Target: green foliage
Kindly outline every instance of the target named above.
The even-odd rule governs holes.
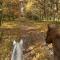
[[[38,1],[35,0],[33,1],[31,0],[31,1],[30,0],[29,1],[27,1],[26,5],[25,5],[25,16],[28,17],[30,19],[38,20],[40,15],[40,10],[39,9]],[[38,5],[38,6],[37,5]]]
[[[18,6],[17,2],[16,4],[14,0],[14,2],[12,1],[5,0],[7,1],[2,1],[4,2],[0,1],[0,23],[2,19],[2,21],[5,20],[16,20],[14,19],[19,18],[17,14],[16,16],[16,12],[19,10],[17,10],[19,6]]]
[[[35,20],[35,19],[40,20],[54,20],[52,21],[60,19],[59,17],[60,15],[59,9],[60,7],[60,2],[56,0],[55,1],[53,0],[32,0],[34,1],[30,0],[25,0],[27,1],[25,5],[25,15],[30,18]],[[59,8],[58,9],[58,7],[59,7]],[[34,18],[32,18],[32,17],[33,17]]]

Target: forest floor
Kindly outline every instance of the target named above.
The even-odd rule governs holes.
[[[1,46],[0,51],[0,60],[10,60],[11,58],[11,56],[13,47],[12,43],[13,45],[13,40],[16,40],[17,41],[21,39],[25,39],[24,42],[25,40],[24,47],[25,45],[25,49],[24,53],[25,51],[24,56],[25,60],[53,60],[53,53],[52,48],[52,44],[51,44],[47,46],[46,45],[45,40],[47,29],[48,22],[37,22],[29,20],[19,20],[21,21],[18,20],[16,21],[3,21],[1,27],[0,26],[1,32],[1,38],[2,38],[0,42],[0,48]]]

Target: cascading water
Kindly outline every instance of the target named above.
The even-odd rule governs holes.
[[[24,14],[24,0],[19,0],[19,4],[20,12],[20,16],[23,16]]]
[[[19,43],[15,41],[13,43],[14,46],[12,55],[11,60],[23,60],[23,49],[22,51],[23,47],[23,40],[19,40],[21,41]]]

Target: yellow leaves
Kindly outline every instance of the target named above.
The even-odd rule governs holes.
[[[1,9],[0,9],[1,12],[3,10]]]
[[[38,52],[36,55],[36,58],[39,58],[40,56],[40,54]]]
[[[39,55],[40,58],[44,58],[45,56],[43,52],[40,54]]]
[[[32,7],[35,1],[36,0],[28,0],[26,5],[25,8],[27,12],[32,10]]]
[[[36,57],[35,57],[31,60],[36,60]]]
[[[36,60],[43,59],[45,57],[44,54],[45,53],[36,53],[36,57],[35,55],[32,60]]]
[[[27,4],[26,5],[26,11],[30,11],[35,8],[37,1],[35,0],[28,0]],[[34,7],[34,8],[33,9],[33,7]]]
[[[14,24],[13,22],[13,24],[9,22],[10,23],[5,23],[1,26],[7,28],[14,28],[18,25],[16,24]]]
[[[26,11],[30,11],[32,7],[33,3],[34,2],[28,2],[26,6]]]

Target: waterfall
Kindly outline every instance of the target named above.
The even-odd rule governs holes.
[[[23,40],[22,41],[21,39],[19,43],[15,41],[13,43],[14,46],[12,54],[11,60],[23,60],[23,49],[22,51],[23,47]]]
[[[24,14],[24,0],[19,0],[19,4],[20,12],[20,16],[23,16]]]

